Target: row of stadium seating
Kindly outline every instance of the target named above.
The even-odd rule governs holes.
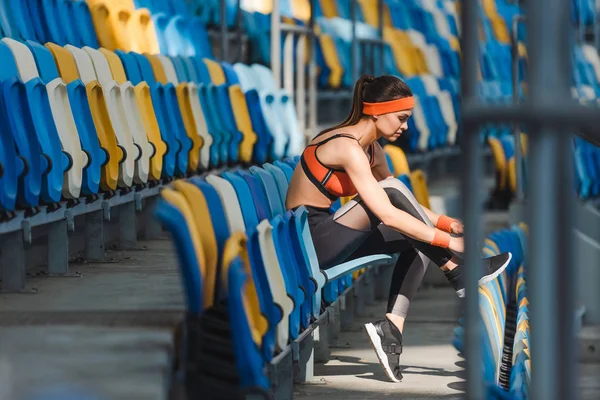
[[[457,139],[459,103],[458,88],[458,44],[456,23],[444,22],[450,39],[436,35],[431,24],[405,25],[411,19],[405,19],[397,26],[391,24],[385,28],[384,35],[388,43],[385,50],[386,72],[392,74],[405,77],[415,92],[419,105],[414,121],[410,121],[411,138],[409,151],[422,151],[455,144]],[[173,57],[213,57],[205,27],[201,24],[204,13],[200,9],[182,7],[175,1],[170,7],[168,2],[155,3],[139,1],[134,4],[103,0],[90,0],[91,12],[98,36],[99,45],[109,50],[137,51],[147,53],[159,53]],[[319,38],[317,49],[317,58],[319,65],[319,80],[325,88],[352,87],[351,62],[351,21],[338,16],[322,15],[317,7]],[[270,65],[270,16],[257,11],[265,8],[248,6],[248,11],[243,12],[245,24],[252,46],[253,61]],[[436,14],[438,26],[448,19],[455,22],[454,14],[441,14],[437,8],[425,11],[415,5],[414,13]],[[377,38],[377,30],[364,22],[358,25],[358,37]],[[391,22],[396,14],[402,14],[401,5],[394,3],[387,14]],[[373,3],[362,1],[361,5],[371,16],[373,12]],[[216,3],[206,2],[204,10],[214,7]],[[417,29],[427,29],[426,35]],[[298,24],[306,23],[296,18]]]
[[[353,281],[352,273],[364,267],[390,263],[392,256],[384,254],[364,257],[324,270],[320,270],[308,228],[305,209],[301,207],[294,212],[285,210],[284,204],[288,184],[299,157],[244,169],[237,169],[174,181],[173,188],[163,188],[156,214],[173,238],[176,247],[189,316],[199,320],[203,336],[189,339],[200,342],[202,349],[197,356],[221,361],[203,364],[211,371],[202,371],[197,379],[205,384],[203,390],[213,389],[235,391],[269,391],[271,387],[265,367],[276,355],[289,348],[291,342],[311,326],[321,316],[322,306],[332,303]],[[222,320],[214,321],[218,314]],[[228,379],[233,374],[237,379]]]
[[[527,399],[531,375],[529,344],[530,339],[525,267],[527,243],[527,227],[524,223],[492,233],[486,238],[482,254],[487,257],[510,251],[513,256],[511,263],[503,273],[493,280],[479,287],[480,316],[482,320],[482,357],[481,364],[486,392],[486,398],[498,398]],[[459,352],[464,352],[464,330],[461,319],[454,332],[453,344]]]
[[[44,9],[36,1],[0,4],[0,26],[5,37],[0,41],[0,50],[5,55],[0,77],[3,87],[1,116],[7,128],[0,135],[0,210],[6,212],[69,200],[77,202],[79,198],[143,186],[224,165],[267,161],[299,154],[304,145],[304,135],[299,129],[293,101],[282,91],[276,89],[269,69],[264,66],[220,63],[208,58],[143,54],[132,51],[100,49],[93,27],[86,3],[69,1],[43,2]],[[16,24],[23,19],[32,20],[36,12],[40,12],[40,30]],[[74,25],[58,17],[79,21]],[[66,44],[76,37],[78,45]],[[93,4],[94,10],[104,4]]]

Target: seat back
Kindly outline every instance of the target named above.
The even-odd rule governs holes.
[[[238,170],[236,173],[245,180],[251,193],[255,208],[258,220],[261,221],[265,219],[270,219],[271,215],[270,210],[264,188],[259,178],[252,174],[244,170]]]
[[[251,274],[248,270],[249,262],[241,250],[240,239],[235,235],[228,241],[226,265],[227,274],[224,278],[224,285],[228,294],[228,312],[230,321],[234,350],[239,356],[235,358],[240,382],[240,389],[244,390],[257,389],[268,390],[270,386],[265,373],[265,366],[261,355],[258,350],[261,343],[261,337],[254,314],[261,311],[256,308],[258,304],[252,301],[256,299],[252,295],[253,283]]]
[[[245,232],[244,221],[238,198],[232,185],[226,180],[214,174],[210,174],[206,177],[206,181],[214,187],[219,195],[220,198],[227,216],[227,222],[231,233],[238,232]]]
[[[240,176],[230,172],[223,172],[222,177],[230,183],[235,190],[240,206],[244,220],[246,231],[250,231],[258,225],[258,220],[251,192],[245,180]]]
[[[205,258],[203,275],[204,277],[204,304],[207,309],[213,305],[215,297],[215,288],[219,257],[216,237],[207,201],[203,193],[200,188],[190,183],[183,180],[176,180],[174,184],[175,189],[184,195],[189,205],[194,218],[196,228],[204,253]]]
[[[156,215],[172,236],[177,250],[180,270],[185,291],[187,307],[190,312],[199,316],[204,311],[202,288],[203,290],[203,281],[201,273],[201,268],[198,256],[202,254],[202,250],[196,229],[194,229],[194,224],[191,210],[183,195],[171,189],[166,188],[161,193],[162,201],[156,209]]]
[[[278,191],[279,191],[279,195],[282,200],[284,204],[287,197],[288,183],[286,176],[282,169],[269,163],[267,163],[262,166],[271,173],[277,185]],[[285,211],[285,205],[284,208]]]
[[[279,190],[275,181],[275,180],[271,174],[262,168],[255,166],[251,166],[250,170],[254,175],[258,177],[263,185],[264,190],[266,194],[268,204],[271,212],[271,216],[275,217],[274,216],[282,214],[284,211],[284,205],[279,193]]]

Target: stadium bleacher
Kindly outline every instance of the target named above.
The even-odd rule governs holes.
[[[287,187],[307,137],[300,127],[292,94],[276,87],[270,68],[270,1],[260,1],[227,1],[227,26],[242,20],[251,45],[251,64],[217,61],[206,29],[220,25],[220,5],[218,0],[46,0],[4,1],[0,6],[1,53],[5,55],[0,70],[0,120],[5,121],[0,136],[0,224],[43,209],[65,209],[77,203],[160,187],[161,192],[156,214],[175,242],[186,301],[187,320],[198,325],[197,336],[189,338],[190,372],[203,391],[218,388],[223,399],[252,394],[268,397],[274,384],[269,369],[275,359],[292,351],[302,336],[315,330],[326,309],[368,268],[393,263],[393,256],[385,254],[366,257],[324,271],[319,268],[303,209],[286,211],[284,205]],[[411,189],[421,204],[430,206],[424,171],[410,170],[405,154],[456,146],[460,136],[460,26],[456,0],[385,0],[383,6],[383,50],[384,72],[405,78],[416,95],[417,106],[409,123],[409,144],[405,149],[389,145],[385,148],[391,171]],[[505,273],[479,289],[481,313],[485,328],[482,364],[490,395],[526,398],[531,375],[526,268],[526,227],[522,224],[490,235],[482,252],[486,257],[510,250],[514,260]],[[479,9],[482,20],[480,96],[488,102],[505,103],[513,102],[513,79],[517,80],[518,99],[527,95],[526,31],[522,23],[517,31],[518,76],[513,78],[511,49],[512,21],[522,12],[514,2],[485,0]],[[352,88],[352,13],[349,0],[317,0],[315,8],[319,89],[335,91]],[[497,172],[495,196],[509,203],[521,178],[516,176],[515,143],[511,126],[484,126],[480,137],[491,149]],[[578,43],[573,52],[573,95],[585,104],[594,104],[600,93],[600,57],[594,46]],[[577,193],[583,201],[600,196],[600,149],[577,137],[573,144]],[[358,0],[356,34],[359,39],[378,39],[379,18],[376,1]],[[283,21],[306,26],[311,12],[306,0],[286,0],[279,5]],[[596,17],[592,1],[574,2],[574,22],[590,25]],[[454,345],[462,352],[462,327],[457,327]],[[521,133],[521,153],[527,156],[527,136]]]

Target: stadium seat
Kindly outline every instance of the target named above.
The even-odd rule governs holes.
[[[167,80],[167,76],[164,70],[163,64],[158,56],[147,54],[145,56],[150,64],[155,81],[161,84],[161,88],[164,93],[161,97],[163,102],[163,108],[165,117],[169,120],[169,126],[180,145],[179,151],[177,155],[176,174],[182,176],[187,173],[189,164],[189,155],[194,143],[186,131],[178,101],[177,95],[177,91],[174,85]]]
[[[150,147],[148,154],[150,163],[149,178],[153,180],[159,180],[162,174],[163,161],[163,157],[166,151],[166,146],[161,137],[160,131],[151,98],[149,86],[146,82],[140,82],[135,85],[127,78],[123,63],[117,54],[105,49],[100,49],[100,52],[107,58],[112,76],[117,83],[131,92],[132,87],[138,109],[133,106],[134,118],[140,123],[144,130]]]
[[[120,88],[111,80],[105,83],[100,82],[95,70],[95,66],[89,55],[85,50],[77,48],[70,45],[64,46],[74,57],[81,80],[86,84],[86,87],[99,87],[102,91],[102,96],[96,95],[99,101],[103,101],[112,127],[112,132],[107,131],[107,135],[114,133],[120,150],[114,158],[111,153],[111,159],[116,159],[120,161],[119,178],[119,187],[131,187],[133,183],[136,166],[136,159],[140,158],[140,150],[134,146],[133,140],[124,111]],[[104,116],[103,107],[97,111],[99,115]],[[104,126],[108,129],[109,124],[105,122]]]
[[[67,159],[64,165],[64,169],[66,173],[63,189],[63,197],[77,200],[81,191],[83,168],[89,163],[88,156],[82,149],[69,101],[67,88],[62,79],[57,78],[48,82],[38,81],[45,85],[50,106],[51,116],[54,123],[54,128],[58,135],[63,152]],[[41,79],[33,55],[26,45],[9,38],[1,39],[12,51],[21,79],[26,82]],[[48,120],[43,122],[47,124]]]
[[[190,313],[198,315],[204,310],[205,306],[203,302],[203,281],[201,260],[205,258],[197,231],[194,227],[193,214],[183,194],[171,189],[165,188],[161,193],[163,203],[155,210],[159,219],[166,227],[172,236],[176,247],[186,300],[186,308]]]
[[[44,99],[45,86],[38,80],[26,83],[21,80],[13,54],[10,49],[4,42],[0,42],[0,53],[4,54],[4,62],[0,68],[0,80],[2,88],[2,116],[7,125],[6,133],[10,134],[11,139],[7,140],[5,151],[9,152],[16,149],[19,163],[15,164],[20,180],[18,187],[17,200],[18,204],[25,207],[37,207],[41,195],[43,200],[49,202],[58,202],[61,198],[63,183],[63,172],[61,148],[56,132],[51,130],[43,130],[44,124],[35,123],[33,119],[39,119],[49,115],[49,104]],[[58,165],[52,164],[50,160],[61,160]],[[10,173],[9,165],[3,167]],[[8,162],[9,156],[7,155],[4,162]],[[35,87],[37,91],[38,96],[35,98]],[[6,175],[7,184],[9,179],[10,175]]]
[[[66,85],[75,123],[82,148],[88,156],[88,163],[83,172],[82,190],[84,194],[89,195],[97,194],[99,190],[101,177],[101,167],[108,162],[108,153],[101,149],[99,139],[91,112],[85,85],[79,78],[75,63],[70,53],[63,48],[53,43],[47,43],[45,47],[34,42],[28,42],[27,44],[35,58],[40,74],[45,81],[52,81],[60,77]]]
[[[270,384],[265,373],[265,362],[260,352],[261,332],[257,322],[247,313],[255,313],[259,312],[247,255],[243,251],[245,240],[241,234],[236,234],[229,239],[225,254],[225,263],[227,271],[228,307],[230,323],[233,327],[232,336],[238,372],[240,379],[240,389],[247,393],[261,391],[266,398],[267,392],[270,388]]]
[[[92,162],[99,162],[101,166],[100,188],[105,191],[116,190],[119,173],[119,165],[123,156],[117,144],[113,128],[109,119],[101,90],[94,82],[82,83],[73,55],[63,48],[49,42],[47,46],[54,57],[59,74],[66,83],[70,95],[77,99],[71,103],[77,115],[76,120],[77,125],[85,123],[90,133],[90,142],[98,141],[102,154],[95,156],[90,151]],[[28,45],[32,50],[37,59],[48,58],[48,52],[44,47],[34,42],[28,42]],[[90,117],[93,125],[90,125]]]

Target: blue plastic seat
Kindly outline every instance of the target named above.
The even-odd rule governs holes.
[[[11,49],[4,43],[0,43],[0,52],[4,61],[0,67],[0,78],[8,120],[19,152],[27,164],[28,171],[23,180],[22,202],[29,206],[37,206],[40,193],[44,202],[56,203],[60,201],[62,195],[63,179],[63,173],[69,166],[69,160],[63,152],[56,128],[53,123],[47,123],[53,120],[45,86],[39,78],[33,79],[25,83],[20,80],[16,64]]]
[[[285,224],[283,224],[282,215],[277,215],[272,219],[271,223],[273,227],[272,234],[275,249],[281,270],[283,275],[288,296],[293,300],[294,306],[289,318],[289,333],[291,339],[296,339],[300,333],[301,319],[301,309],[302,305],[306,300],[306,292],[300,283],[298,268],[290,253],[289,249],[291,245],[287,239],[285,232],[286,230]]]
[[[210,167],[215,168],[222,164],[226,164],[229,158],[228,152],[228,146],[226,142],[226,135],[224,132],[216,113],[216,107],[209,95],[207,86],[200,82],[198,89],[198,93],[201,106],[203,110],[209,133],[213,137],[213,142],[210,149]]]
[[[89,7],[84,0],[74,0],[72,6],[72,11],[74,19],[74,29],[82,44],[91,47],[95,49],[99,48],[98,41],[91,15]]]
[[[180,144],[180,149],[177,155],[176,171],[180,176],[184,176],[187,172],[189,160],[189,153],[193,144],[191,139],[187,136],[178,102],[175,85],[171,83],[163,84],[164,94],[162,98],[163,102],[163,106],[166,111],[166,116],[169,120],[170,126],[174,135],[178,140]]]
[[[270,384],[266,374],[266,367],[262,356],[253,339],[252,332],[249,322],[250,317],[246,313],[245,286],[248,276],[245,270],[243,260],[237,256],[228,267],[227,287],[228,291],[228,298],[227,306],[230,322],[234,353],[236,354],[235,360],[240,381],[240,389],[244,391],[251,391],[255,394],[257,390],[264,391],[266,399],[266,393],[270,388]]]
[[[18,31],[18,37],[12,37],[16,39],[31,40],[37,40],[36,33],[33,25],[32,24],[32,15],[30,9],[30,1],[12,0],[3,0],[3,3],[5,10],[9,10],[7,14],[11,19],[13,21],[9,21],[13,27],[15,31]],[[8,33],[5,32],[5,36],[9,36]],[[13,32],[14,35],[17,32]]]
[[[99,189],[101,174],[101,168],[107,161],[108,154],[101,149],[89,104],[86,88],[82,81],[78,79],[68,84],[67,87],[70,105],[80,141],[83,151],[87,153],[88,159],[88,164],[83,168],[82,190],[84,194],[97,194]],[[60,77],[52,54],[46,47],[32,41],[26,43],[34,56],[38,70],[43,81],[50,82]]]
[[[230,233],[224,209],[218,194],[213,186],[198,177],[194,177],[189,180],[200,189],[205,197],[210,211],[211,220],[213,224],[214,231],[218,249],[219,260],[217,265],[219,266],[217,270],[216,279],[219,283],[221,275],[221,266],[223,250],[226,242],[230,235]]]
[[[283,202],[280,196],[278,188],[274,178],[269,172],[262,168],[255,166],[250,167],[250,172],[259,178],[264,188],[270,210],[270,215],[274,217],[283,213],[285,209]]]
[[[0,211],[14,211],[16,203],[18,191],[18,179],[24,172],[24,165],[23,161],[18,155],[14,140],[12,134],[8,128],[8,123],[6,115],[3,109],[0,112],[0,123],[8,129],[0,129]],[[0,103],[3,103],[2,96],[0,96]]]
[[[169,110],[166,105],[165,90],[162,84],[156,82],[152,68],[147,58],[138,53],[130,52],[129,54],[136,60],[142,80],[147,82],[150,88],[152,102],[159,126],[162,139],[168,147],[163,159],[163,177],[168,178],[174,177],[177,163],[177,156],[181,149],[181,144],[172,127],[170,119],[168,116]],[[129,71],[133,68],[130,63],[127,71],[129,80],[130,78]],[[132,85],[137,83],[132,80]],[[135,77],[135,72],[133,72],[133,77]]]
[[[253,200],[257,216],[259,221],[266,219],[270,219],[272,217],[267,198],[262,184],[259,178],[252,174],[246,171],[242,170],[238,170],[236,173],[244,179],[247,184],[252,195],[252,200]]]
[[[263,353],[268,360],[272,359],[275,347],[275,327],[282,317],[282,311],[275,305],[267,277],[260,250],[256,228],[258,224],[257,214],[252,197],[252,194],[245,180],[240,176],[229,172],[225,172],[222,177],[230,182],[236,191],[247,229],[248,241],[247,243],[249,256],[252,268],[254,281],[257,288],[262,311],[269,323],[269,329],[263,339]]]
[[[230,162],[238,162],[239,158],[239,148],[243,138],[243,134],[238,129],[234,115],[229,95],[228,86],[224,84],[219,86],[210,83],[207,87],[207,94],[214,103],[217,113],[215,114],[216,118],[220,120],[225,141],[223,145],[227,146],[227,150]]]
[[[238,198],[244,220],[244,224],[247,231],[255,229],[259,222],[257,217],[256,212],[252,198],[252,194],[247,184],[243,178],[231,172],[224,172],[221,176],[230,183],[231,183],[235,190]]]
[[[305,293],[305,299],[301,309],[301,325],[303,329],[308,329],[311,320],[313,303],[313,298],[318,287],[316,282],[312,275],[311,267],[304,255],[300,242],[302,239],[295,227],[295,218],[292,211],[287,211],[282,218],[286,232],[284,233],[292,251],[292,258],[295,262],[301,285]]]
[[[49,35],[46,40],[63,46],[68,44],[67,34],[72,29],[71,22],[68,17],[69,11],[66,4],[63,3],[63,0],[44,0],[42,3],[42,8],[46,22],[47,32]],[[69,35],[74,37],[74,32]]]
[[[288,183],[288,185],[291,180],[294,172],[294,168],[288,163],[284,161],[279,160],[275,160],[277,161],[274,161],[274,165],[279,168],[283,171],[286,177]]]
[[[267,170],[272,175],[275,180],[279,193],[280,198],[284,206],[285,211],[285,202],[287,195],[288,186],[288,182],[285,174],[280,168],[273,165],[269,163],[265,163],[263,166],[265,170]]]

